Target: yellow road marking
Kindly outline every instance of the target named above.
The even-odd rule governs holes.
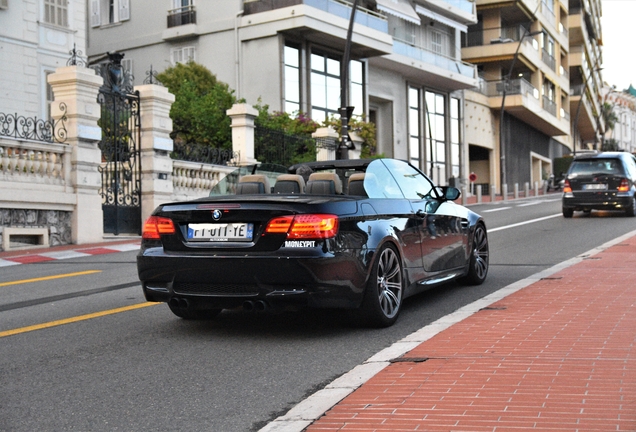
[[[9,330],[0,332],[0,338],[33,331],[39,330],[81,321],[128,311],[156,305],[161,303],[148,302],[136,304],[119,308],[92,313],[55,321]]]
[[[63,274],[43,277],[6,282],[0,283],[0,287],[14,285],[29,283],[44,281],[63,278],[79,276],[97,273],[101,273],[101,270],[89,270],[87,271]]]

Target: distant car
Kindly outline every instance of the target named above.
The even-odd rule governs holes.
[[[632,217],[636,215],[636,159],[631,153],[617,152],[603,152],[599,153],[586,153],[576,156],[569,167],[564,184],[562,203],[562,213],[565,218],[571,218],[574,211],[590,212],[594,210],[619,210]]]
[[[282,174],[269,167],[242,168],[219,183],[208,198],[160,205],[144,224],[141,249],[137,258],[138,272],[146,300],[167,303],[173,314],[185,319],[206,319],[215,317],[222,309],[243,307],[249,311],[293,305],[304,307],[354,309],[365,323],[374,326],[390,326],[396,321],[405,298],[432,286],[457,279],[469,284],[482,284],[486,278],[489,266],[489,247],[486,226],[480,215],[452,202],[461,195],[457,188],[436,186],[426,175],[406,162],[390,159],[315,162],[292,166]]]

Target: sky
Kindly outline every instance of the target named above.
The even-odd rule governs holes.
[[[636,0],[602,0],[602,16],[601,20],[603,47],[603,61],[602,78],[609,85],[616,85],[618,90],[623,90],[628,88],[631,83],[636,88],[636,51],[633,46],[636,41]]]

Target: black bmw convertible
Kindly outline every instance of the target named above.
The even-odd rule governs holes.
[[[241,307],[248,310],[261,310],[291,306],[323,308],[350,309],[366,324],[379,327],[392,325],[399,315],[404,299],[428,288],[455,279],[470,285],[483,284],[489,271],[489,249],[486,225],[479,215],[453,202],[461,196],[457,188],[436,186],[425,174],[406,162],[392,159],[323,161],[294,165],[285,170],[273,170],[264,164],[240,168],[215,186],[208,198],[159,205],[144,224],[141,249],[137,259],[138,272],[146,300],[166,303],[174,314],[185,319],[212,319],[223,310]]]

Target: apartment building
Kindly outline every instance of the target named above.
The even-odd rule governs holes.
[[[67,65],[74,47],[77,53],[85,53],[86,37],[86,0],[0,0],[0,50],[2,57],[0,64],[0,80],[2,84],[0,91],[0,114],[29,118],[49,119],[49,106],[53,97],[45,77],[59,67]]]
[[[572,118],[571,140],[574,152],[580,149],[594,149],[599,148],[601,137],[605,130],[604,120],[602,114],[603,97],[602,60],[602,30],[601,26],[602,6],[601,0],[569,0],[568,19],[570,51],[569,63],[570,69],[570,110]]]
[[[90,0],[88,41],[89,60],[94,63],[103,60],[107,52],[118,51],[125,54],[124,66],[132,72],[138,85],[150,69],[161,71],[170,66],[191,59],[204,65],[249,103],[269,104],[271,110],[308,113],[317,122],[337,113],[340,106],[340,75],[353,3],[344,0],[146,0]],[[358,0],[353,27],[349,73],[349,106],[355,106],[354,114],[364,115],[378,126],[378,151],[388,156],[410,160],[443,184],[467,176],[468,152],[464,139],[463,112],[463,90],[477,87],[477,67],[461,60],[461,36],[477,19],[475,4],[468,0]]]
[[[603,101],[608,104],[616,117],[616,121],[613,128],[605,128],[607,129],[603,138],[606,144],[609,140],[614,140],[619,149],[627,152],[636,153],[636,90],[631,84],[630,87],[622,91],[617,91],[615,87],[603,86]]]
[[[540,182],[552,172],[552,160],[598,139],[597,132],[603,128],[600,112],[601,89],[600,60],[600,0],[517,0],[512,2],[500,0],[476,0],[478,22],[470,26],[462,43],[462,59],[477,65],[480,81],[479,91],[467,91],[465,96],[466,136],[472,169],[489,184],[508,185]]]

